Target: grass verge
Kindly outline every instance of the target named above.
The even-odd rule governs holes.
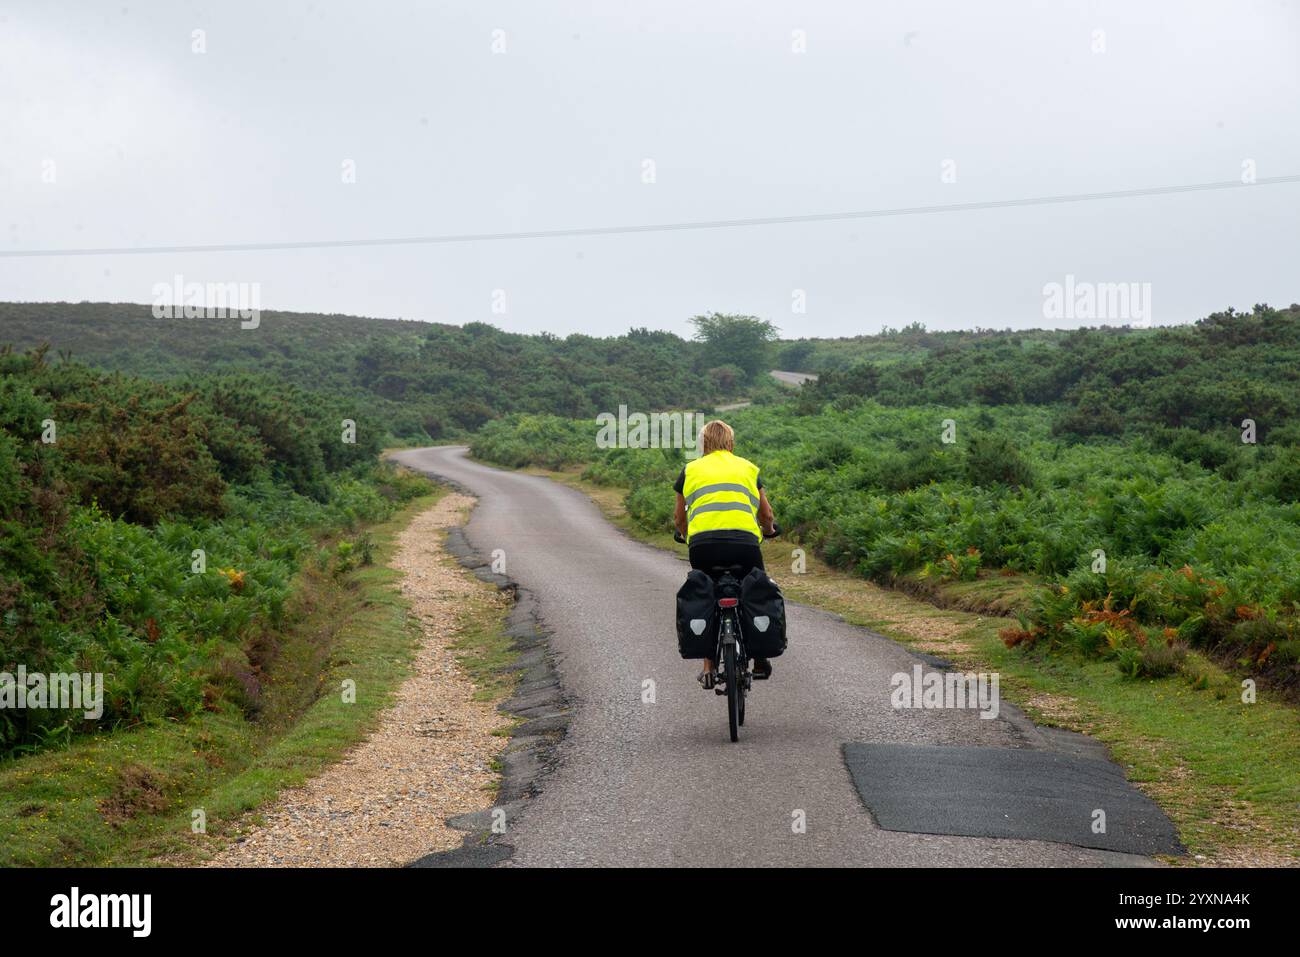
[[[838,614],[851,623],[869,627],[909,647],[945,658],[963,670],[1001,673],[1001,694],[1039,723],[1081,732],[1105,743],[1130,780],[1156,801],[1172,819],[1191,854],[1168,862],[1183,865],[1295,866],[1300,863],[1300,746],[1296,708],[1261,691],[1255,704],[1242,704],[1238,681],[1206,658],[1195,654],[1188,671],[1202,679],[1194,685],[1185,675],[1139,680],[1124,678],[1112,662],[1008,649],[996,633],[1015,622],[987,610],[1010,612],[1024,597],[1029,586],[1020,578],[941,585],[917,582],[902,583],[912,594],[886,588],[827,566],[808,553],[803,575],[776,571],[791,568],[793,544],[776,540],[763,544],[765,564],[779,576],[784,593],[793,600]],[[669,533],[648,533],[630,520],[623,505],[624,489],[583,481],[580,467],[563,471],[525,470],[560,481],[589,495],[611,522],[639,540],[686,555]]]

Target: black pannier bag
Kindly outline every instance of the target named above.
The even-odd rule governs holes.
[[[743,635],[747,653],[752,657],[771,658],[779,656],[786,650],[787,643],[784,599],[778,585],[761,568],[753,568],[742,582],[739,608]]]
[[[712,658],[716,649],[716,628],[717,606],[713,583],[707,573],[692,568],[677,595],[677,605],[676,624],[680,656],[684,659],[697,659]]]

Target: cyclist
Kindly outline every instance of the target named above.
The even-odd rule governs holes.
[[[717,566],[740,566],[742,579],[753,567],[764,568],[760,545],[763,534],[775,535],[774,514],[766,496],[758,466],[734,454],[734,431],[724,421],[712,420],[701,429],[702,457],[687,463],[673,486],[677,494],[674,522],[677,530],[687,541],[691,567],[710,574]],[[705,659],[699,681],[705,689],[713,689],[716,674],[714,661]],[[772,665],[766,658],[754,658],[754,678],[766,679],[772,675]]]

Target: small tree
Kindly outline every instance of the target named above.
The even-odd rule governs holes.
[[[776,338],[778,330],[771,322],[751,316],[727,315],[715,312],[709,315],[698,315],[689,320],[696,328],[695,339],[706,344],[708,367],[731,365],[739,367],[749,381],[768,369],[771,344]]]

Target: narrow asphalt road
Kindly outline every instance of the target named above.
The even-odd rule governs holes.
[[[775,663],[774,680],[755,683],[740,741],[728,741],[725,700],[701,689],[695,679],[697,664],[679,659],[674,636],[674,597],[688,567],[680,557],[634,541],[608,523],[584,495],[544,478],[489,468],[468,460],[464,448],[442,447],[399,452],[392,457],[409,467],[452,480],[480,497],[465,534],[483,556],[502,548],[508,575],[534,594],[552,644],[564,690],[574,703],[574,718],[559,751],[560,765],[508,831],[514,865],[718,865],[1028,865],[1077,866],[1149,863],[1146,858],[1037,841],[904,833],[877,828],[852,783],[840,748],[849,742],[1042,748],[1051,746],[1028,722],[1007,713],[992,721],[965,710],[894,710],[889,703],[890,676],[909,671],[919,659],[895,642],[806,606],[789,606],[790,650]],[[654,681],[655,703],[643,703],[643,682]],[[802,811],[804,833],[792,826]]]

